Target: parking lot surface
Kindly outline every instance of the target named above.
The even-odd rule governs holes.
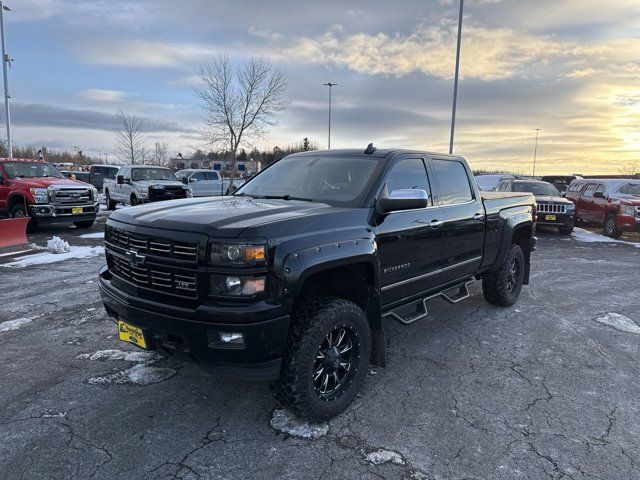
[[[640,478],[640,382],[637,370],[640,359],[640,248],[621,242],[593,242],[541,232],[533,261],[531,282],[514,307],[503,309],[487,305],[476,282],[470,299],[454,307],[436,299],[430,303],[430,317],[407,327],[387,321],[388,367],[370,369],[361,396],[342,414],[325,425],[300,426],[276,405],[268,385],[217,379],[192,366],[159,357],[118,341],[115,327],[103,310],[97,287],[97,272],[104,259],[102,254],[25,267],[0,267],[0,477],[8,479],[73,478],[310,478],[539,479],[543,478],[610,479]],[[105,216],[89,231],[47,230],[30,238],[41,246],[55,233],[75,246],[101,246],[103,240],[85,234],[102,230]]]

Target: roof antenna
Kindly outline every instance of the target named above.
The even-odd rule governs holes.
[[[364,154],[370,155],[374,153],[377,149],[374,147],[373,143],[369,143],[366,149],[365,148]]]

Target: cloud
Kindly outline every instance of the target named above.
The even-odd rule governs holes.
[[[90,100],[101,102],[111,103],[116,102],[121,102],[132,95],[126,92],[114,90],[96,89],[90,89],[80,92],[79,95],[81,97]]]

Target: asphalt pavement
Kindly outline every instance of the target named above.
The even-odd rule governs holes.
[[[325,425],[302,426],[276,405],[268,385],[218,379],[192,366],[146,353],[116,339],[116,330],[101,306],[96,275],[105,258],[101,255],[21,268],[0,268],[0,479],[291,478],[538,479],[544,478],[619,479],[640,478],[640,384],[638,369],[640,358],[640,248],[622,243],[591,243],[543,232],[533,259],[531,282],[515,306],[505,309],[487,305],[476,282],[470,299],[455,306],[432,300],[429,317],[407,327],[387,321],[388,367],[370,369],[361,394],[345,412]],[[104,214],[91,230],[50,229],[29,237],[41,246],[54,234],[74,245],[102,246],[102,239],[79,236],[104,229]]]

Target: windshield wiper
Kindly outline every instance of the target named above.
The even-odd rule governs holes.
[[[285,195],[268,195],[256,196],[258,195],[252,196],[255,198],[268,199],[272,199],[293,200],[310,202],[314,202],[314,200],[308,198],[292,196],[287,194]]]

